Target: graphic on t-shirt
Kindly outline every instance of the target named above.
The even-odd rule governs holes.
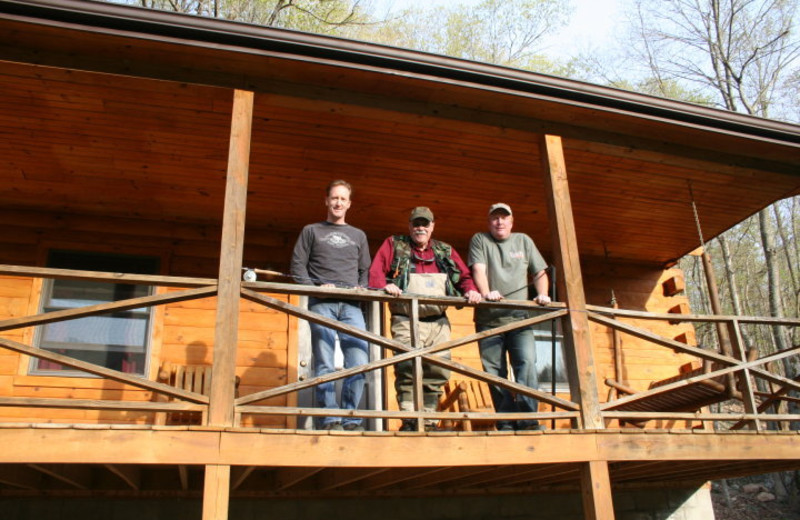
[[[338,231],[334,231],[329,233],[322,238],[322,241],[332,247],[339,249],[347,247],[357,245],[347,235]]]

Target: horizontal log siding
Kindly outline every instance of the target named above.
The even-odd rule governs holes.
[[[217,271],[220,229],[216,226],[131,219],[98,218],[90,215],[72,215],[0,210],[0,223],[5,231],[0,241],[0,263],[19,265],[42,265],[48,248],[101,250],[118,253],[155,255],[162,257],[162,274],[215,278]],[[288,317],[242,300],[236,374],[241,377],[239,392],[243,395],[284,384],[287,380]],[[156,308],[152,350],[155,356],[148,372],[153,379],[163,361],[187,364],[211,363],[214,336],[215,298],[171,304]],[[28,376],[28,361],[19,354],[0,348],[0,396],[91,399],[98,400],[152,400],[152,393],[114,382],[92,377]],[[107,412],[0,407],[0,421],[26,422],[125,423],[145,423],[152,421],[152,415],[141,412]],[[286,271],[288,262],[287,249],[293,245],[293,239],[278,233],[261,231],[254,225],[245,247],[245,264]],[[39,301],[38,285],[32,278],[0,276],[0,319],[19,317],[37,312]],[[33,342],[30,328],[0,332],[1,337],[25,343]],[[245,417],[242,422],[247,425],[284,425],[285,418]],[[286,398],[278,398],[265,404],[284,405]],[[43,241],[42,236],[57,237]],[[287,296],[275,295],[285,301]]]
[[[662,270],[656,268],[610,262],[598,259],[583,263],[588,305],[610,306],[611,292],[613,290],[620,308],[666,314],[672,308],[681,303],[689,304],[684,292],[671,296],[665,295],[662,284],[673,276],[681,276],[681,271],[675,268]],[[677,375],[679,366],[693,360],[691,356],[676,354],[672,350],[643,341],[621,333],[622,367],[623,383],[635,389],[647,389],[651,382]],[[611,331],[602,325],[591,323],[593,347],[598,368],[597,377],[601,400],[605,399],[609,389],[604,382],[606,378],[615,379],[614,354]],[[682,333],[694,339],[694,329],[691,323],[671,324],[665,321],[625,319],[625,323],[644,328],[669,339],[674,339]]]

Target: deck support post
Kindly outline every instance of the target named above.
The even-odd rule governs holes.
[[[235,388],[235,365],[238,330],[239,306],[248,177],[254,96],[253,92],[234,90],[226,188],[223,215],[219,270],[212,378],[208,419],[209,425],[226,427],[233,425]]]
[[[231,475],[231,467],[228,465],[218,465],[212,464],[205,467],[202,520],[227,520],[228,516]]]
[[[604,425],[599,407],[599,399],[582,276],[562,143],[560,136],[544,135],[541,141],[542,164],[547,192],[549,216],[556,268],[563,275],[558,279],[559,298],[567,304],[568,315],[564,319],[564,337],[571,348],[565,349],[565,359],[570,385],[572,400],[579,404],[582,427],[588,429],[603,429]]]
[[[568,314],[564,320],[564,335],[572,348],[564,349],[572,397],[581,407],[580,418],[584,429],[603,429],[604,425],[599,407],[599,399],[582,276],[573,215],[561,138],[557,136],[543,135],[541,143],[542,164],[547,190],[549,216],[553,241],[556,267],[562,275],[558,282],[559,296],[567,304]],[[613,503],[607,461],[589,461],[581,466],[581,487],[583,500],[584,516],[587,520],[614,520]]]
[[[583,464],[581,468],[581,488],[584,517],[587,520],[614,520],[614,516],[612,496],[607,461],[598,461],[594,460]]]
[[[220,254],[214,348],[208,420],[208,425],[223,426],[232,426],[234,420],[235,370],[243,248],[245,225],[245,215],[254,100],[254,92],[235,90],[233,96],[232,116]],[[206,465],[203,499],[203,520],[228,520],[230,487],[230,465]]]

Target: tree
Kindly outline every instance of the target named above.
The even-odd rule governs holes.
[[[261,25],[293,29],[322,34],[329,34],[489,63],[567,76],[571,68],[548,59],[545,53],[544,38],[566,24],[572,5],[570,1],[558,0],[484,0],[476,5],[464,4],[429,9],[422,3],[388,19],[376,17],[373,0],[108,0],[139,4],[144,7],[226,19]]]
[[[143,7],[181,12],[202,16],[215,17],[261,25],[295,29],[318,33],[330,33],[351,25],[371,22],[368,13],[371,2],[363,0],[135,0]]]
[[[445,8],[426,9],[417,7],[404,11],[397,18],[379,26],[365,26],[357,36],[362,39],[417,50],[517,68],[553,72],[559,69],[558,65],[545,57],[544,36],[556,31],[566,24],[572,5],[561,0],[484,0],[474,6],[457,5]]]
[[[718,105],[728,110],[769,117],[770,108],[778,105],[776,99],[790,94],[792,88],[796,88],[797,63],[800,56],[800,42],[792,31],[797,1],[784,0],[637,0],[633,28],[633,45],[629,46],[638,63],[645,64],[647,73],[658,80],[676,80],[686,85],[689,89],[698,88],[714,93]]]
[[[776,113],[785,118],[796,117],[796,112],[787,111],[778,100],[797,95],[798,61],[800,54],[800,42],[792,32],[797,1],[787,0],[636,0],[634,41],[640,44],[631,46],[650,77],[660,84],[668,85],[671,80],[710,94],[720,108],[766,117]],[[798,250],[784,239],[780,245],[776,240],[776,225],[768,207],[750,219],[756,223],[760,253],[764,267],[762,296],[756,300],[763,304],[755,312],[781,318],[785,310],[782,271],[792,274],[792,254],[780,255],[779,247]],[[719,241],[722,251],[731,305],[739,306],[739,290],[749,291],[749,287],[737,287],[733,255],[726,256],[728,243],[724,237]],[[762,353],[789,348],[788,337],[783,327],[771,327],[771,342],[765,338],[753,339]],[[795,376],[798,367],[785,357],[783,367],[786,375]],[[789,294],[798,294],[797,277],[792,277],[795,284]],[[783,480],[776,476],[776,488],[783,488]],[[781,266],[782,255],[789,260],[785,270]]]
[[[635,6],[635,37],[641,45],[632,45],[639,62],[645,64],[651,78],[665,88],[677,82],[713,95],[716,104],[728,110],[769,117],[771,107],[779,105],[774,100],[791,93],[791,80],[797,77],[800,54],[800,40],[794,37],[792,31],[797,3],[784,0],[637,0]],[[784,310],[781,304],[781,270],[779,255],[775,254],[774,237],[770,230],[771,212],[765,208],[757,216],[761,246],[766,269],[768,311],[771,316],[781,317]],[[788,346],[787,337],[777,326],[774,331],[776,345],[780,350]],[[729,289],[733,302],[738,300],[737,287],[732,284]],[[733,272],[725,277],[734,278]]]

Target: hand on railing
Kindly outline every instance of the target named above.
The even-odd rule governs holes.
[[[400,296],[403,292],[397,285],[393,283],[389,283],[384,287],[384,291],[388,294],[389,294],[393,296]]]
[[[480,303],[479,302],[483,299],[478,291],[470,290],[465,293],[465,297],[469,303],[474,304]]]

